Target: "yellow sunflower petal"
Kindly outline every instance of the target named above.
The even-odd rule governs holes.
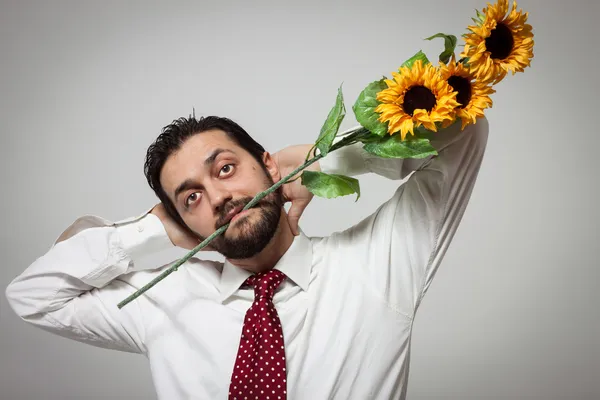
[[[416,109],[413,115],[413,119],[415,119],[418,123],[422,125],[427,129],[436,132],[437,128],[435,124],[430,117],[429,113],[426,110],[422,109]]]
[[[525,67],[529,66],[533,55],[533,35],[531,25],[526,23],[528,14],[518,10],[516,1],[512,2],[512,6],[510,10],[508,0],[497,0],[497,2],[482,10],[485,17],[481,26],[468,27],[470,34],[465,35],[465,46],[461,56],[469,58],[469,64],[479,80],[490,83],[495,84],[501,81],[509,71],[513,74],[517,72],[523,72]],[[486,41],[490,36],[494,36],[497,48],[487,49]],[[505,35],[512,35],[512,41],[501,41]]]
[[[440,63],[440,74],[446,83],[457,86],[452,88],[456,93],[456,97],[467,103],[456,106],[452,106],[452,99],[447,99],[444,105],[454,107],[455,118],[461,119],[461,129],[470,124],[476,123],[476,119],[484,115],[484,110],[492,106],[492,102],[490,95],[496,92],[489,83],[480,82],[476,78],[476,72],[459,62],[451,61],[448,64]],[[431,115],[436,122],[442,122],[442,127],[445,128],[451,125],[454,120],[446,120],[440,121],[436,119],[442,117],[442,115]]]
[[[426,128],[433,131],[437,130],[436,123],[446,123],[456,120],[454,109],[460,105],[456,100],[456,94],[440,73],[438,69],[431,64],[424,64],[418,59],[411,67],[400,67],[398,73],[392,73],[394,79],[386,82],[388,87],[377,94],[377,100],[382,103],[374,110],[379,114],[379,121],[388,123],[388,133],[393,134],[400,132],[401,139],[405,140],[408,134],[414,135],[414,129],[422,125]],[[431,99],[425,100],[410,90],[415,87],[424,87],[435,97],[435,104],[431,105]],[[416,107],[419,101],[426,101],[421,108]],[[414,96],[407,103],[407,96]],[[405,109],[405,103],[410,105]],[[461,70],[463,74],[468,73]]]

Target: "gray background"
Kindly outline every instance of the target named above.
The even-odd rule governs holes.
[[[462,34],[476,8],[486,6],[481,0],[232,2],[9,1],[0,4],[0,104],[2,216],[0,286],[4,286],[49,248],[60,232],[81,214],[93,214],[116,220],[141,213],[156,201],[142,174],[144,152],[163,126],[195,109],[197,115],[229,115],[273,152],[287,145],[313,142],[333,102],[339,85],[343,82],[348,114],[342,129],[357,125],[350,108],[363,86],[391,72],[420,48],[435,60],[443,41],[427,42],[421,39],[438,32]],[[599,147],[597,123],[599,1],[522,0],[519,5],[528,11],[536,35],[535,57],[531,68],[498,84],[494,108],[487,111],[491,131],[485,159],[465,217],[419,312],[415,325],[408,399],[600,399],[600,311],[598,245],[599,232],[597,151]],[[25,325],[10,311],[4,296],[0,296],[0,399],[111,399],[156,398],[144,357],[99,349],[63,339]],[[358,222],[392,194],[397,184],[375,176],[362,176],[363,197],[356,204],[353,197],[331,200],[314,199],[300,224],[308,235],[324,235]],[[176,250],[156,258],[156,262],[185,254]]]

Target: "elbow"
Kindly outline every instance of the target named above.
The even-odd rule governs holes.
[[[472,127],[471,139],[472,141],[472,146],[479,156],[483,157],[487,145],[489,133],[489,124],[487,118],[483,117],[478,119],[476,123],[470,127]]]
[[[10,307],[17,316],[26,321],[33,316],[40,313],[39,308],[40,304],[36,300],[30,289],[25,288],[19,278],[15,278],[5,289],[5,296]]]
[[[24,318],[25,316],[23,312],[25,308],[24,306],[27,302],[23,297],[21,292],[18,287],[16,280],[14,280],[6,287],[5,292],[5,296],[7,300],[8,304],[15,314],[21,318]]]
[[[484,157],[487,146],[489,133],[489,124],[486,117],[477,118],[477,123],[466,126],[463,130],[458,122],[456,125],[460,130],[453,141],[447,145],[448,148],[455,148],[457,152],[462,153],[462,156],[457,159],[457,162],[464,164],[468,162],[480,162]],[[451,152],[455,150],[450,150]]]

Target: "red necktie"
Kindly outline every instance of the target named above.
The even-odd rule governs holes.
[[[254,302],[246,313],[238,352],[230,384],[229,400],[269,399],[282,400],[286,399],[286,365],[285,352],[282,328],[277,312],[272,301],[275,290],[286,277],[283,272],[275,269],[249,277],[244,283],[254,287],[255,293]]]

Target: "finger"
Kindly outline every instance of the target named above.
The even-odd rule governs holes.
[[[288,213],[288,220],[292,231],[295,236],[299,235],[299,232],[298,228],[299,224],[299,220],[304,211],[308,204],[308,202],[304,201],[300,201],[292,201],[292,203]]]

